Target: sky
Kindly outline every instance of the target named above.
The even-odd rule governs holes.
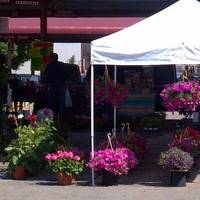
[[[75,55],[75,64],[78,64],[80,67],[81,51],[81,44],[79,43],[54,43],[54,52],[58,54],[59,58],[59,61],[65,62],[74,55]],[[31,72],[30,67],[32,62],[28,61],[23,64],[23,65],[18,68],[20,69],[16,71],[14,70],[13,69],[12,73],[23,74],[30,74]]]
[[[74,55],[75,55],[75,58],[76,64],[80,65],[81,49],[81,44],[79,43],[54,43],[54,52],[58,54],[59,58],[60,61],[65,62]]]

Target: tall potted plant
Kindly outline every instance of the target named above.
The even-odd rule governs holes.
[[[37,115],[30,115],[28,118],[31,124],[25,125],[22,124],[22,120],[23,116],[19,116],[19,118],[16,122],[17,127],[15,131],[18,137],[9,144],[5,149],[7,156],[4,161],[9,163],[7,168],[8,174],[12,176],[17,179],[22,179],[26,177],[15,176],[16,174],[16,170],[24,168],[24,172],[20,174],[26,175],[25,171],[29,171],[29,173],[33,174],[37,173],[43,169],[45,165],[45,162],[43,158],[45,156],[45,152],[52,150],[55,146],[53,138],[55,129],[53,125],[53,121],[47,118],[42,122],[37,122]]]
[[[175,147],[174,147],[172,148],[171,148],[167,151],[161,153],[159,159],[159,165],[160,165],[164,168],[170,170],[171,174],[170,181],[170,185],[173,186],[185,186],[186,184],[186,179],[185,175],[192,166],[194,161],[193,160],[193,159],[189,153],[185,152],[182,150]]]

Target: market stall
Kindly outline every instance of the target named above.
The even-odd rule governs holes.
[[[200,3],[195,0],[181,0],[162,11],[134,25],[115,33],[92,42],[91,53],[91,61],[92,65],[91,72],[91,140],[92,156],[94,151],[94,77],[94,65],[116,65],[114,66],[123,65],[158,65],[181,64],[200,64],[200,28],[194,21],[200,18]],[[94,183],[94,175],[93,177],[93,185]]]

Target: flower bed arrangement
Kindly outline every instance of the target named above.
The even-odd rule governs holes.
[[[178,112],[187,116],[191,114],[192,112],[196,110],[196,109],[200,104],[200,84],[196,81],[189,81],[187,82],[179,82],[171,84],[166,85],[160,95],[163,101],[164,106],[166,107],[168,111],[178,111]]]

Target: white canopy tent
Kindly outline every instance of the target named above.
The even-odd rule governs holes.
[[[120,31],[105,37],[93,41],[91,48],[91,64],[124,65],[150,65],[173,64],[200,64],[200,27],[197,20],[200,19],[200,3],[195,0],[181,0],[156,14],[148,18],[147,18],[136,24]]]
[[[113,34],[93,41],[91,47],[91,65],[92,63],[91,72],[91,140],[92,156],[94,152],[94,69],[93,65],[158,65],[181,64],[200,64],[200,26],[196,23],[200,17],[200,3],[195,0],[181,0],[152,16],[143,20],[136,24]],[[92,183],[94,184],[94,173],[93,171]]]

